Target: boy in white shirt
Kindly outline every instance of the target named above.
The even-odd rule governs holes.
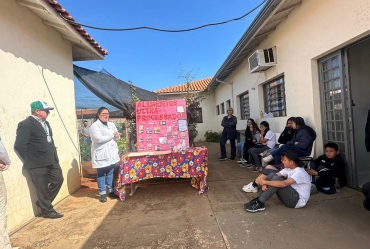
[[[310,196],[310,187],[311,189],[310,177],[303,168],[303,164],[299,159],[298,154],[293,151],[285,151],[282,155],[282,162],[284,165],[284,169],[277,173],[272,173],[268,175],[266,179],[259,179],[255,182],[261,187],[258,193],[258,197],[243,205],[246,211],[252,212],[265,211],[265,202],[276,193],[282,203],[289,208],[300,208],[305,206]]]

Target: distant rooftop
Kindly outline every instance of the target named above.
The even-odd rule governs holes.
[[[210,77],[206,78],[190,82],[189,87],[190,87],[189,91],[193,91],[191,92],[198,91],[202,91],[206,90],[213,77]],[[153,91],[156,93],[159,94],[180,93],[183,93],[188,91],[188,86],[185,82],[185,84],[182,84],[165,88]]]

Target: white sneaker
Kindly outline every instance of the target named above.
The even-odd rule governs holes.
[[[265,157],[262,159],[262,160],[267,163],[273,160],[274,159],[272,155],[270,155]]]
[[[249,187],[248,186],[253,184],[253,182],[252,182],[248,183],[248,184],[243,186],[242,189],[245,188]]]
[[[256,193],[258,189],[255,187],[253,187],[253,183],[251,183],[245,187],[244,186],[242,190],[245,192],[250,193],[252,193],[250,192]]]
[[[238,161],[236,162],[240,163],[244,163],[248,161],[247,160],[243,158],[242,158]]]

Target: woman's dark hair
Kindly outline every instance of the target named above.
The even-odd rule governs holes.
[[[95,115],[94,120],[94,122],[98,120],[99,118],[99,116],[103,110],[107,110],[109,113],[109,110],[105,107],[100,107]]]
[[[252,123],[253,129],[258,131],[261,132],[257,124],[256,123]]]
[[[290,121],[294,122],[295,117],[292,117],[288,118],[288,119],[286,123],[286,126],[288,126],[288,122]]]
[[[253,125],[255,123],[254,119],[250,118],[246,121],[250,120]]]
[[[306,125],[305,124],[304,119],[301,117],[295,117],[293,120],[293,121],[297,126],[298,127]]]
[[[265,136],[270,129],[269,127],[269,123],[265,121],[263,121],[259,124],[265,126],[266,128],[265,132],[264,132],[263,136]]]

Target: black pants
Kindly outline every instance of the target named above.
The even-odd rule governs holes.
[[[244,149],[242,157],[243,158],[248,161],[250,161],[249,156],[249,149],[254,147],[256,145],[252,142],[248,141],[246,141],[244,145]]]
[[[59,192],[63,182],[63,177],[61,168],[59,164],[56,164],[48,166],[31,169],[29,171],[33,184],[36,190],[37,195],[40,208],[44,211],[54,211],[52,203],[55,198]]]
[[[233,139],[225,138],[221,137],[220,144],[221,154],[221,158],[225,158],[227,157],[226,152],[225,143],[226,145],[227,140],[230,140],[231,150],[231,154],[230,158],[233,159],[235,159],[236,155],[236,152],[235,139]]]

